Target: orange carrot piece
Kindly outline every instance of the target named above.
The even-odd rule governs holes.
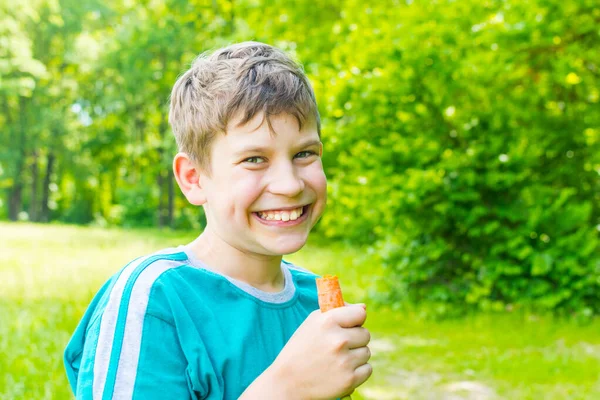
[[[337,276],[333,275],[325,275],[321,278],[316,279],[319,306],[321,311],[324,312],[328,311],[334,308],[342,307],[345,305]]]
[[[345,306],[338,278],[334,275],[325,275],[321,278],[317,278],[316,281],[318,297],[318,301],[321,312],[325,312],[332,309]],[[352,396],[344,396],[341,400],[352,400]]]

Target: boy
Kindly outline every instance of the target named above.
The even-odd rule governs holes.
[[[282,260],[282,255],[295,252],[305,244],[309,232],[323,212],[326,201],[326,181],[321,162],[320,122],[314,94],[300,66],[279,50],[265,44],[250,42],[233,45],[199,57],[188,71],[178,79],[171,94],[170,121],[180,152],[174,157],[173,170],[180,189],[191,204],[204,207],[208,226],[192,243],[136,259],[109,280],[96,295],[65,350],[65,362],[69,381],[78,399],[329,399],[349,394],[371,375],[368,331],[362,326],[366,318],[365,305],[351,305],[323,313],[318,310],[315,275]]]

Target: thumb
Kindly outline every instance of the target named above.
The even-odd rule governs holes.
[[[367,306],[365,303],[349,303],[345,301],[344,300],[345,306],[360,306],[364,309],[366,310]]]
[[[365,308],[352,304],[346,307],[341,307],[333,309],[327,312],[337,323],[337,324],[343,328],[350,328],[360,326],[365,322],[367,314]]]

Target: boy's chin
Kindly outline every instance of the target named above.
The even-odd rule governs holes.
[[[293,240],[288,238],[284,239],[280,240],[275,240],[270,243],[263,244],[264,248],[274,255],[285,255],[297,252],[306,244],[307,238],[300,238]]]

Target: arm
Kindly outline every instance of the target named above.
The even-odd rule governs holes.
[[[175,329],[171,324],[151,315],[146,315],[136,327],[135,319],[128,319],[125,327],[120,328],[118,322],[114,327],[101,324],[99,319],[87,331],[84,349],[81,360],[81,367],[78,374],[76,396],[77,400],[122,398],[137,399],[163,399],[167,398],[188,399],[193,398],[190,392],[192,385],[188,385],[186,369],[187,365],[176,335]]]
[[[243,393],[237,400],[277,400],[281,399],[292,400],[301,400],[297,397],[294,397],[294,392],[289,388],[285,378],[275,366],[271,365],[268,369],[263,372]]]

